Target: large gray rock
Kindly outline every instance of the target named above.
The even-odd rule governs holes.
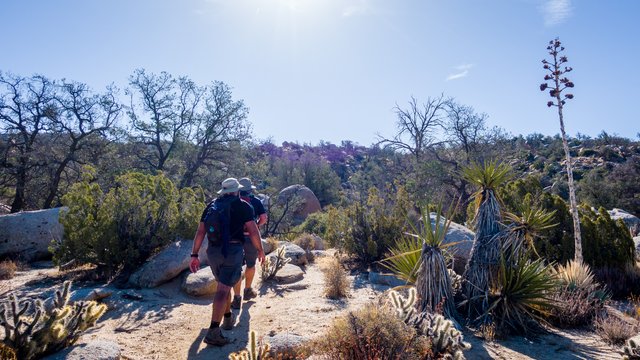
[[[453,252],[457,262],[462,262],[464,266],[469,258],[473,244],[475,233],[464,226],[453,222],[451,222],[444,240],[444,244],[456,244],[449,247],[448,250]],[[436,216],[435,212],[430,214],[432,226],[435,226]],[[444,226],[445,219],[441,217],[440,223]]]
[[[635,246],[636,252],[635,251],[636,259],[636,260],[640,261],[640,236],[637,236],[633,238]]]
[[[145,262],[142,267],[129,277],[129,283],[133,286],[143,288],[153,288],[171,280],[176,277],[185,270],[188,269],[191,258],[190,257],[193,245],[193,240],[180,239],[169,245],[157,254]],[[199,256],[201,264],[207,264],[207,259],[206,252],[208,241],[205,239],[200,249]]]
[[[75,346],[54,354],[43,359],[46,360],[117,360],[121,359],[121,347],[115,342],[103,340],[95,340],[88,343]]]
[[[292,243],[287,242],[283,242],[280,247],[285,247],[285,257],[291,258],[290,264],[301,266],[299,265],[306,265],[308,262],[306,251],[299,246]]]
[[[63,234],[63,228],[58,219],[61,208],[60,208],[32,211],[27,211],[0,216],[0,257],[10,256],[28,262],[49,258],[51,254],[48,249],[53,241],[62,242]]]
[[[181,287],[183,291],[189,295],[194,296],[199,296],[210,295],[215,293],[217,287],[217,283],[215,278],[209,266],[200,269],[197,273],[189,273],[185,278],[183,282]]]
[[[313,191],[303,185],[292,185],[283,189],[279,194],[277,200],[277,204],[285,204],[288,202],[289,206],[294,205],[293,212],[293,222],[295,226],[303,222],[307,216],[315,212],[321,211],[321,206]]]
[[[275,278],[276,282],[283,284],[287,284],[294,283],[300,281],[304,278],[304,273],[299,266],[294,265],[290,264],[287,264],[281,269],[276,273]]]
[[[99,301],[109,297],[113,295],[114,291],[113,289],[105,287],[100,287],[96,288],[85,288],[77,289],[72,291],[70,297],[70,301],[74,302],[79,301]]]
[[[630,230],[632,238],[633,237],[640,235],[640,218],[637,217],[621,209],[615,208],[607,211],[613,220],[621,219]]]
[[[406,281],[403,280],[392,274],[373,272],[375,271],[370,271],[368,275],[368,279],[370,283],[375,284],[389,286],[394,287],[407,285]]]
[[[270,253],[273,252],[274,248],[273,243],[268,241],[264,239],[262,239],[262,244],[265,255]]]

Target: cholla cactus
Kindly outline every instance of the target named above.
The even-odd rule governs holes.
[[[250,333],[250,342],[248,348],[239,352],[229,354],[229,360],[268,360],[273,358],[270,354],[270,347],[268,344],[256,341],[256,333],[252,330]]]
[[[96,321],[106,312],[106,306],[92,301],[86,302],[82,301],[69,305],[69,297],[71,282],[67,281],[63,286],[62,290],[57,290],[54,295],[52,309],[46,309],[41,299],[32,299],[18,300],[14,293],[9,296],[9,301],[0,308],[0,325],[4,327],[4,338],[2,342],[15,351],[18,358],[28,360],[58,351],[67,346],[74,344],[78,339],[83,331],[95,325]]]
[[[407,298],[405,298],[396,291],[392,290],[390,293],[390,297],[392,301],[392,304],[399,318],[407,324],[411,318],[415,313],[415,304],[417,300],[416,293],[417,295],[416,289],[412,287],[409,290],[409,294]]]
[[[633,340],[631,339],[627,341],[627,342],[623,349],[623,354],[624,352],[622,359],[625,360],[640,360],[640,346]]]
[[[271,256],[265,258],[261,265],[261,277],[263,282],[270,280],[275,277],[276,273],[288,263],[292,260],[285,256],[285,247],[281,247],[277,250],[275,258]]]
[[[434,358],[453,359],[465,359],[463,351],[470,349],[471,345],[464,341],[462,333],[456,329],[452,321],[439,314],[429,313],[422,313],[411,320],[411,324],[418,329],[421,334],[431,339]]]

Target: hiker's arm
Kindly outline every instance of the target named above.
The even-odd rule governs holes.
[[[205,226],[203,222],[200,222],[195,236],[191,254],[198,254],[203,241],[206,234]],[[190,263],[190,267],[191,271],[195,273],[199,270],[200,264],[198,257],[193,257],[192,255]]]
[[[258,227],[255,221],[252,220],[245,223],[245,230],[247,230],[251,241],[254,246],[258,251],[258,258],[262,263],[265,258],[264,249],[263,251],[262,243],[259,232]]]
[[[267,215],[268,214],[264,213],[259,216],[257,224],[259,229],[261,227],[267,222]]]

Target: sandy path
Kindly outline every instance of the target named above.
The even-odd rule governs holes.
[[[204,298],[193,298],[181,293],[179,279],[155,289],[133,290],[118,290],[104,302],[110,307],[96,328],[89,330],[79,342],[86,342],[96,339],[109,339],[120,344],[127,359],[227,359],[229,353],[246,348],[250,329],[256,330],[258,336],[287,333],[312,337],[320,334],[329,327],[334,318],[373,302],[386,288],[371,285],[364,281],[364,275],[350,278],[352,282],[351,297],[342,301],[328,300],[322,296],[323,286],[323,276],[318,265],[313,264],[307,267],[304,279],[296,283],[288,285],[273,285],[259,287],[259,298],[242,304],[236,328],[224,334],[235,339],[234,343],[221,348],[208,347],[202,341],[210,320],[211,300]],[[593,333],[584,331],[559,332],[532,340],[517,337],[504,341],[487,344],[467,333],[464,338],[473,344],[473,349],[465,353],[468,359],[551,359],[555,360],[576,359],[620,359],[617,350],[605,344]],[[33,294],[51,290],[51,280],[46,280],[40,288],[24,287],[25,281],[52,274],[55,270],[34,269],[20,274],[10,285],[23,294]],[[128,294],[142,295],[142,300],[131,300],[124,298]]]

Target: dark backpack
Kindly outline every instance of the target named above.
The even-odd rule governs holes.
[[[223,249],[223,254],[226,255],[226,249],[230,241],[231,234],[230,223],[231,216],[230,211],[231,205],[234,201],[238,201],[239,197],[230,196],[226,196],[217,199],[210,205],[204,220],[205,228],[207,232],[207,236],[209,241],[209,246],[218,246],[222,245]]]

